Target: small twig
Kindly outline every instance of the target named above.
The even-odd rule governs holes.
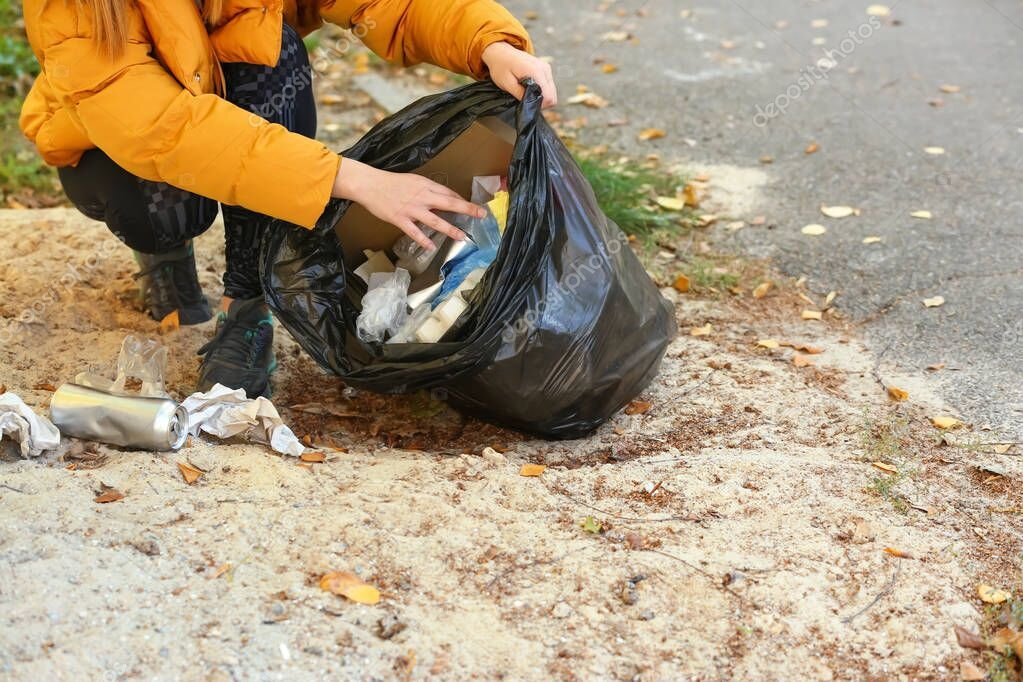
[[[700,567],[685,559],[658,549],[650,548],[644,548],[638,551],[651,552],[679,562],[697,572],[707,578],[713,585],[753,608],[759,610],[759,605],[751,600],[722,583],[721,578]]]
[[[874,606],[883,598],[893,591],[901,566],[901,559],[896,559],[896,562],[891,579],[879,593],[875,597],[871,602],[855,613],[841,620],[844,624],[848,624]]]
[[[709,379],[719,370],[711,369],[706,375],[693,385],[679,393],[676,397],[682,397],[699,388],[709,381]]]
[[[5,488],[12,491],[24,494],[26,494],[25,490],[4,483],[0,485],[0,487]]]
[[[702,519],[693,515],[681,516],[675,516],[656,518],[643,518],[622,516],[597,507],[581,500],[577,499],[561,490],[550,490],[565,497],[576,504],[586,507],[608,517],[628,522],[639,523],[665,522],[676,521],[700,521]]]

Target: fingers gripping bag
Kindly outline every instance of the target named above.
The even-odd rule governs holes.
[[[442,387],[451,405],[477,417],[547,438],[573,438],[587,435],[639,394],[655,376],[667,346],[676,331],[673,307],[661,296],[618,227],[602,214],[592,191],[573,158],[541,114],[542,92],[530,81],[521,103],[489,83],[477,83],[420,100],[378,124],[343,155],[387,171],[421,173],[469,198],[474,176],[507,176],[510,195],[507,223],[495,258],[474,290],[465,296],[470,306],[438,343],[366,343],[356,332],[366,283],[352,273],[372,252],[387,251],[402,234],[351,202],[332,200],[312,231],[279,221],[270,223],[261,256],[262,282],[268,301],[279,321],[317,362],[352,386],[389,394]]]

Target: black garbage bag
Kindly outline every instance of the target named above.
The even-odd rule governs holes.
[[[366,285],[346,267],[334,227],[352,204],[332,200],[313,231],[278,221],[271,224],[262,252],[262,281],[268,302],[280,322],[317,362],[352,386],[390,394],[435,388],[459,409],[493,422],[549,438],[574,438],[588,434],[639,394],[653,378],[676,328],[672,306],[663,298],[630,248],[622,231],[601,212],[592,190],[574,160],[541,114],[541,92],[532,82],[521,104],[491,83],[477,83],[421,100],[378,124],[344,155],[388,171],[410,172],[429,161],[478,119],[495,116],[514,117],[516,137],[509,174],[510,212],[501,246],[460,325],[437,344],[365,345],[354,331]]]

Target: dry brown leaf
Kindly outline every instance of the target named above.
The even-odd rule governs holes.
[[[125,495],[121,492],[112,488],[108,488],[95,497],[94,501],[101,504],[110,503],[124,499]]]
[[[606,63],[601,66],[601,71],[605,74],[611,74],[615,73],[619,70],[617,66],[610,63]]]
[[[802,311],[801,316],[802,320],[822,320],[822,314],[820,311],[816,311],[807,309]]]
[[[1003,603],[1009,599],[1010,595],[1007,591],[996,588],[987,584],[982,583],[977,586],[978,597],[986,603],[995,604]]]
[[[808,344],[786,341],[782,341],[781,345],[792,348],[797,351],[800,351],[809,355],[814,355],[823,353],[825,349]]]
[[[926,369],[932,371],[938,371],[946,367],[946,362],[938,362],[940,363],[935,363],[927,366]]]
[[[772,156],[765,155],[758,158],[761,164],[767,165],[772,164],[774,160]]]
[[[940,91],[945,93],[952,94],[960,92],[961,89],[960,86],[948,84],[944,84],[939,87]]]
[[[779,348],[781,344],[777,340],[773,339],[762,339],[757,341],[757,346],[769,349],[775,349]]]
[[[317,451],[310,452],[305,452],[300,455],[300,460],[309,463],[321,463],[325,462],[325,456],[323,452]]]
[[[816,142],[812,142],[804,149],[804,153],[808,155],[815,153],[819,150],[819,146]]]
[[[567,104],[581,104],[590,108],[599,109],[605,108],[610,104],[607,100],[592,92],[586,92],[575,95],[567,100]]]
[[[519,473],[520,476],[527,477],[539,477],[544,472],[547,467],[546,465],[540,464],[526,463],[521,466]]]
[[[887,388],[887,396],[894,401],[898,402],[907,400],[909,396],[908,391],[893,385],[889,385]]]
[[[652,408],[652,403],[646,401],[634,400],[624,409],[625,414],[630,415],[643,414]]]
[[[982,650],[986,648],[984,640],[978,635],[958,625],[954,625],[954,629],[959,646],[978,650]]]
[[[761,299],[765,297],[773,286],[773,282],[769,281],[765,281],[756,287],[753,291],[753,296],[757,299]]]
[[[224,563],[217,568],[209,577],[211,579],[216,579],[227,573],[231,570],[232,566],[230,563]]]
[[[637,138],[641,141],[648,141],[663,138],[667,135],[664,130],[656,128],[647,128],[640,131]]]
[[[798,353],[793,356],[792,361],[795,366],[801,368],[815,365],[811,357]]]
[[[898,469],[894,466],[880,461],[870,462],[872,466],[888,473],[897,474],[899,473]]]
[[[960,420],[950,416],[940,416],[932,418],[932,423],[936,428],[948,430],[954,429],[962,426],[962,422]]]
[[[980,669],[972,663],[968,661],[962,661],[960,665],[960,677],[965,682],[975,682],[985,680],[987,676],[985,672]]]
[[[320,96],[319,103],[328,106],[341,104],[345,102],[345,98],[339,95],[332,93],[328,93]]]
[[[913,559],[914,557],[907,553],[903,551],[893,547],[885,547],[884,552],[889,555],[898,558],[909,559]]]
[[[177,466],[185,482],[189,485],[191,485],[203,476],[203,472],[202,471],[188,463],[184,462],[177,462]]]
[[[699,327],[692,327],[690,330],[690,335],[694,337],[709,336],[713,331],[712,324],[708,323],[703,326]]]
[[[945,299],[941,296],[937,296],[929,298],[922,300],[923,305],[928,308],[935,307],[939,307],[945,304]]]
[[[42,382],[34,385],[33,388],[35,390],[39,390],[51,392],[55,392],[58,388],[51,383],[47,382]]]
[[[342,571],[326,573],[319,581],[319,587],[323,590],[342,596],[357,603],[369,605],[376,605],[380,600],[380,593],[376,588],[363,581],[353,573]]]
[[[687,293],[690,289],[690,281],[688,277],[683,274],[678,275],[673,284],[673,288],[680,293]]]
[[[0,384],[0,395],[2,395],[7,392],[7,388],[5,384]]]

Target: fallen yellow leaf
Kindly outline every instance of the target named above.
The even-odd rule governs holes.
[[[822,314],[820,311],[816,311],[807,309],[802,311],[801,316],[803,320],[822,320]]]
[[[945,303],[945,299],[941,296],[937,296],[929,298],[922,300],[923,305],[928,308],[935,307],[940,307]]]
[[[924,152],[931,155],[941,155],[945,154],[945,149],[941,147],[937,146],[930,146],[924,148]]]
[[[177,462],[177,466],[185,482],[190,485],[197,481],[202,476],[203,472],[200,470],[185,462]]]
[[[655,128],[642,129],[638,135],[638,139],[642,141],[648,141],[662,138],[666,136],[666,132],[663,130]]]
[[[827,232],[827,228],[822,225],[818,224],[808,224],[801,229],[802,234],[812,236],[819,236],[824,234]]]
[[[690,331],[690,335],[695,337],[706,336],[711,334],[713,330],[712,325],[708,323],[701,327],[693,327]]]
[[[686,200],[682,198],[672,197],[656,197],[656,203],[662,208],[672,211],[680,211],[684,209],[686,205]]]
[[[684,199],[685,205],[694,208],[699,208],[699,199],[696,187],[691,184],[686,184],[683,190]]]
[[[908,399],[909,396],[908,391],[890,384],[887,388],[887,393],[890,398],[895,401],[904,401]]]
[[[775,349],[779,348],[781,344],[777,340],[773,339],[762,339],[757,342],[757,346],[769,349]]]
[[[678,275],[673,284],[674,289],[675,289],[680,293],[687,293],[690,289],[690,281],[688,277],[683,274]]]
[[[812,142],[804,149],[804,153],[808,155],[815,153],[819,150],[819,146],[816,142]]]
[[[615,65],[610,63],[606,63],[601,66],[602,72],[606,74],[612,74],[618,71],[618,67]]]
[[[866,11],[868,15],[874,16],[885,17],[889,16],[891,12],[890,8],[888,6],[877,4],[868,6]]]
[[[939,429],[950,430],[962,426],[962,422],[960,420],[950,416],[940,416],[932,418],[932,425]]]
[[[319,580],[319,587],[323,590],[345,597],[350,600],[361,604],[374,605],[380,601],[380,592],[374,587],[364,582],[353,573],[341,571],[326,574]]]
[[[895,466],[879,461],[875,461],[870,463],[877,468],[888,473],[898,474],[898,470]]]
[[[882,237],[878,236],[868,236],[862,240],[862,244],[869,244],[878,243],[882,241]]]
[[[969,661],[963,660],[960,664],[960,679],[964,682],[978,682],[986,679],[988,674]]]
[[[893,547],[885,547],[884,552],[889,555],[898,558],[913,559],[912,555]]]
[[[643,414],[652,408],[652,403],[646,401],[634,400],[624,409],[625,414],[630,415]]]
[[[325,456],[323,452],[314,451],[312,452],[306,452],[300,455],[300,460],[304,462],[315,463],[321,463],[325,462]]]
[[[159,334],[166,334],[180,329],[179,311],[175,309],[161,320],[159,324]]]
[[[210,579],[215,579],[220,577],[229,571],[232,567],[230,563],[224,563],[216,569],[212,575],[210,575]]]
[[[859,210],[849,206],[822,206],[820,208],[822,214],[832,218],[842,218],[857,215],[861,212]]]
[[[521,466],[519,473],[520,476],[527,477],[538,477],[547,469],[546,465],[527,463]]]
[[[911,217],[919,219],[930,219],[933,217],[931,212],[928,210],[918,210],[911,213]]]
[[[773,286],[773,282],[769,281],[765,281],[759,285],[753,290],[753,294],[754,298],[761,299],[765,297]]]
[[[1010,594],[1004,590],[998,589],[986,584],[982,583],[977,586],[978,597],[986,603],[995,604],[1003,603],[1009,599]]]
[[[960,92],[961,89],[960,86],[948,84],[942,84],[939,88],[942,92],[952,94]]]

